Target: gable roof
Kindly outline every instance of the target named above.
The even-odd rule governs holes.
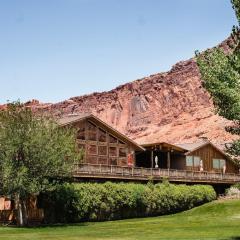
[[[112,133],[116,134],[119,138],[133,145],[138,150],[145,151],[145,149],[141,146],[131,139],[114,128],[109,125],[105,122],[101,120],[101,119],[90,113],[83,113],[79,114],[74,114],[65,116],[61,118],[57,121],[59,125],[63,127],[69,125],[82,121],[87,119],[92,120],[103,126],[109,131]]]
[[[92,114],[88,113],[83,113],[79,114],[71,114],[64,116],[61,118],[57,120],[57,121],[60,126],[65,126],[76,122],[81,121],[89,117],[91,117]]]
[[[225,157],[235,163],[233,160],[230,156],[220,149],[218,147],[208,140],[206,141],[205,141],[194,143],[189,143],[179,144],[177,145],[187,150],[188,151],[184,154],[187,155],[188,155],[197,150],[203,147],[208,145],[212,146],[215,150],[219,152]]]
[[[198,149],[199,148],[200,148],[210,143],[208,140],[208,142],[204,141],[204,142],[189,143],[175,144],[178,146],[188,151],[192,151],[191,152]]]

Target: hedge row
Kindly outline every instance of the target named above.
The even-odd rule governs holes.
[[[46,195],[41,197],[41,204],[45,211],[46,222],[50,223],[57,222],[69,222],[92,221],[98,221],[120,219],[136,217],[155,216],[172,213],[174,213],[188,209],[213,200],[216,198],[216,194],[214,190],[211,186],[203,185],[195,185],[191,186],[183,185],[176,185],[167,183],[155,184],[156,185],[150,184],[145,185],[141,184],[125,183],[114,183],[108,182],[103,184],[99,183],[66,184],[57,188],[56,190]]]

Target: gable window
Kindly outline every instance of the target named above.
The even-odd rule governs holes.
[[[222,168],[226,165],[226,161],[223,159],[213,159],[213,168],[216,169],[224,169]]]
[[[201,158],[198,156],[186,156],[186,166],[189,167],[199,167],[200,165]]]
[[[85,140],[85,127],[83,126],[81,126],[78,131],[77,134],[77,139],[84,140]]]
[[[88,140],[95,141],[97,140],[97,127],[95,125],[90,122],[88,122]]]
[[[117,138],[113,137],[115,136],[109,135],[109,142],[112,143],[117,143]]]
[[[99,137],[99,142],[106,142],[107,140],[107,134],[104,130],[100,129],[99,130],[99,135],[98,139]]]

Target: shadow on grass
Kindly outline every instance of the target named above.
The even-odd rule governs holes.
[[[90,222],[83,222],[81,223],[71,223],[67,224],[66,222],[66,224],[62,223],[56,224],[46,224],[25,226],[21,227],[14,225],[1,225],[2,227],[19,228],[23,228],[36,229],[53,228],[57,228],[72,227],[76,227],[81,226],[81,227],[90,225],[92,223]]]

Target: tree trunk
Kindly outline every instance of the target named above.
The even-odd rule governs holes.
[[[24,227],[22,226],[27,226],[28,224],[28,218],[26,202],[25,200],[21,199],[19,194],[16,194],[15,197],[15,206],[17,213],[16,217],[17,225],[17,226]]]

